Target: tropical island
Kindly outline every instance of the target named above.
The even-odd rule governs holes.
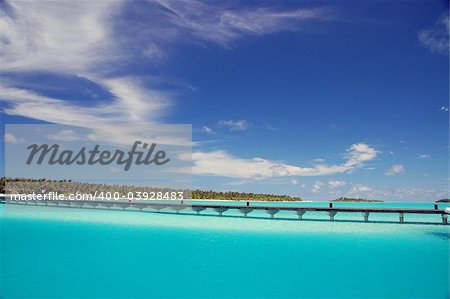
[[[383,200],[366,199],[364,198],[355,198],[342,197],[332,200],[334,202],[383,202]]]
[[[104,184],[77,182],[70,180],[52,180],[44,178],[39,179],[21,178],[10,178],[2,177],[0,180],[0,193],[3,194],[7,193],[14,194],[41,193],[42,190],[56,192],[67,195],[79,192],[85,194],[96,194],[109,192],[113,193],[117,192],[123,195],[130,193],[145,192],[164,192],[180,191],[191,196],[193,200],[205,200],[209,199],[218,200],[233,200],[237,201],[241,200],[254,201],[301,201],[301,198],[287,195],[235,192],[233,191],[223,192],[208,190],[178,190],[170,189],[128,185]]]
[[[436,203],[450,203],[450,199],[439,199],[441,200],[437,200]]]

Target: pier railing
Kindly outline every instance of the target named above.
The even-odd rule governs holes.
[[[0,197],[0,203],[5,204],[48,206],[62,207],[69,208],[84,208],[107,209],[117,208],[121,210],[150,211],[159,212],[163,210],[178,213],[181,211],[190,209],[198,214],[207,209],[215,211],[219,217],[229,210],[239,211],[246,218],[252,211],[264,211],[272,218],[281,211],[290,211],[295,212],[299,220],[302,220],[306,212],[325,212],[333,222],[337,213],[361,213],[363,221],[368,223],[370,214],[377,213],[385,213],[398,214],[400,224],[405,222],[405,214],[433,214],[440,215],[443,224],[448,224],[448,217],[450,213],[450,209],[438,209],[436,204],[433,209],[397,208],[335,207],[331,204],[327,207],[312,207],[260,205],[256,204],[250,205],[249,201],[241,205],[234,204],[200,203],[196,203],[190,202],[187,204],[182,201],[164,202],[153,200],[134,202],[114,201],[92,200],[85,201],[81,200],[14,200],[6,196]]]

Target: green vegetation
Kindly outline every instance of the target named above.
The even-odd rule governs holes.
[[[436,203],[450,203],[450,199],[439,199],[441,200],[437,200]]]
[[[229,200],[238,200],[261,201],[301,201],[301,198],[295,197],[284,195],[263,194],[253,193],[229,192],[204,191],[201,190],[193,190],[192,193],[192,199],[206,199]]]
[[[364,199],[362,198],[353,198],[341,197],[331,201],[338,202],[384,202],[381,200]]]
[[[125,196],[130,192],[159,192],[184,191],[185,198],[189,198],[188,194],[192,194],[192,199],[236,200],[263,201],[301,201],[301,198],[284,195],[263,194],[255,193],[227,192],[223,192],[196,190],[180,190],[157,188],[138,186],[118,185],[102,184],[74,182],[70,180],[51,180],[43,178],[41,179],[15,178],[6,178],[0,178],[0,193],[21,194],[56,192],[65,195],[78,193],[89,194],[111,192],[117,192]]]

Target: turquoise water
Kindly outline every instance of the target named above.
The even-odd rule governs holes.
[[[361,215],[337,214],[335,223],[328,221],[325,213],[307,213],[303,222],[288,214],[275,216],[286,220],[270,220],[262,213],[249,214],[252,218],[198,216],[187,214],[143,213],[120,211],[80,210],[44,207],[0,205],[1,251],[1,298],[426,298],[449,298],[449,226],[440,225],[440,216],[405,216],[405,220],[414,222],[401,224],[389,222],[399,220],[397,215],[370,216],[377,223],[361,223]],[[406,204],[409,207],[432,207],[431,204]],[[405,204],[383,203],[385,205],[400,207]],[[437,224],[419,224],[431,220]],[[334,206],[351,205],[345,203]]]

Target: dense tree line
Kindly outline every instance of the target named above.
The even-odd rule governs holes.
[[[257,193],[253,193],[231,192],[233,191],[225,192],[220,192],[209,190],[210,191],[197,190],[193,190],[192,195],[193,199],[207,199],[230,200],[239,200],[262,201],[298,201],[302,199],[286,195],[262,194]]]
[[[15,178],[6,178],[4,177],[0,179],[0,193],[23,194],[38,193],[57,192],[61,194],[79,193],[88,194],[92,194],[102,192],[118,192],[125,195],[129,192],[155,192],[188,191],[184,194],[188,194],[189,190],[179,190],[138,186],[102,184],[74,182],[70,180],[51,180],[43,178],[41,179]],[[190,190],[192,199],[238,200],[263,201],[297,201],[301,198],[284,195],[265,194],[255,193],[229,192],[224,192],[197,190]]]
[[[384,202],[381,200],[376,200],[361,198],[355,198],[342,197],[338,198],[331,201],[338,202]]]
[[[437,199],[436,203],[450,203],[450,199],[444,199],[446,198],[438,200]]]

